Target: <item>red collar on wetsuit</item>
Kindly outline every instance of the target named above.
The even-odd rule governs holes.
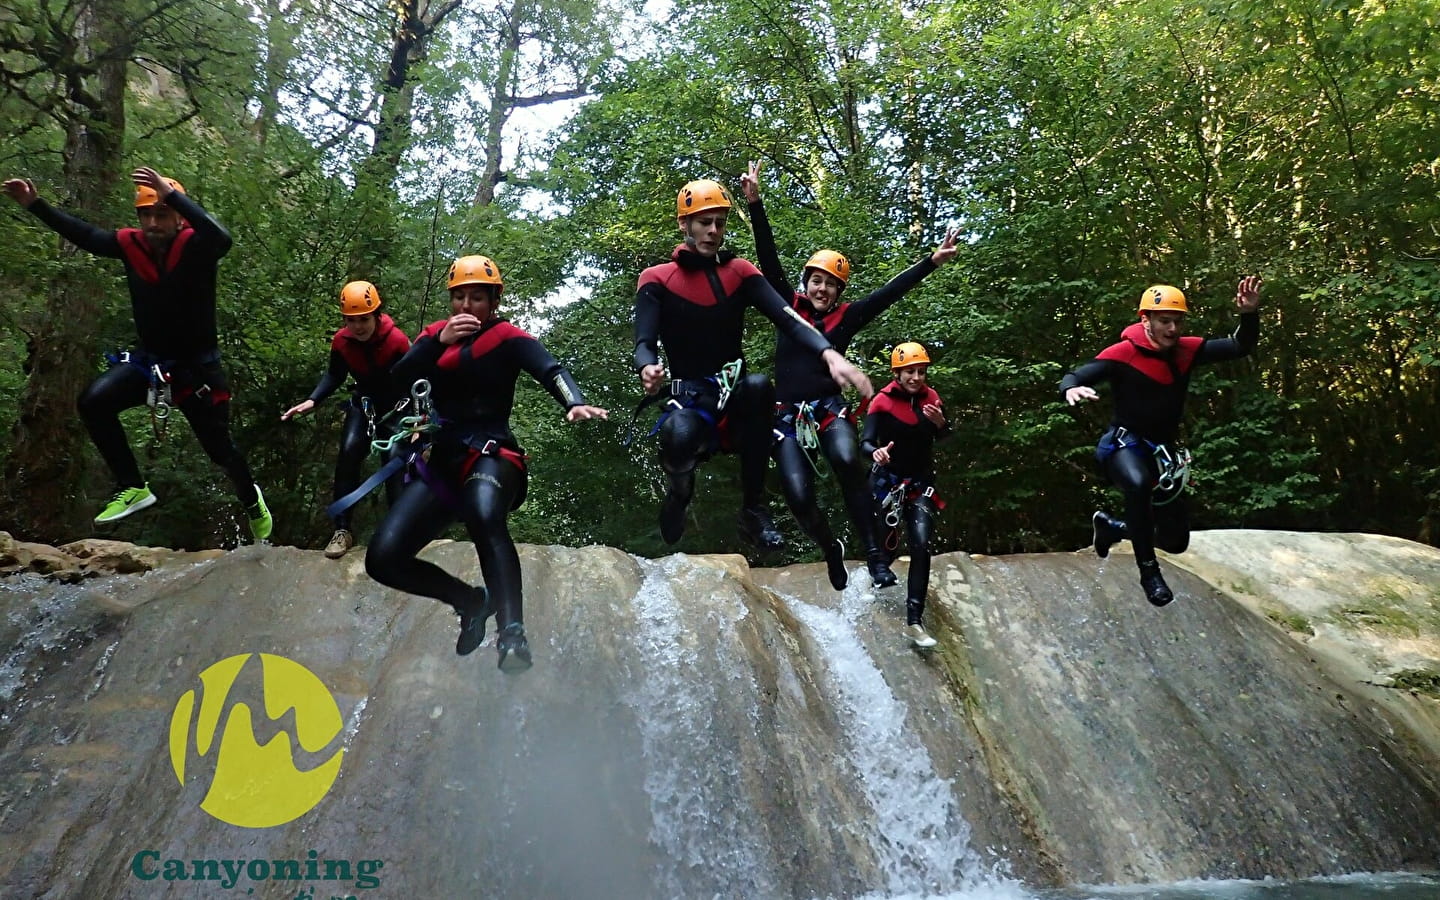
[[[1096,358],[1123,363],[1161,384],[1170,384],[1187,375],[1204,340],[1200,337],[1182,336],[1175,347],[1168,351],[1162,351],[1155,348],[1145,331],[1143,322],[1136,322],[1124,329],[1121,334],[1121,342],[1113,345],[1100,353]]]
[[[921,415],[920,410],[924,404],[940,404],[940,397],[928,384],[922,394],[911,394],[897,381],[893,381],[876,394],[869,404],[868,413],[882,412],[890,415],[906,425],[916,425]]]
[[[817,313],[806,294],[796,291],[793,296],[792,306],[800,317],[823,333],[827,332],[843,318],[845,308],[849,305],[838,302],[826,312],[822,314]]]
[[[162,274],[158,264],[158,260],[140,228],[125,228],[116,232],[116,237],[128,263],[141,279],[150,283],[158,283]],[[179,262],[185,245],[195,232],[187,223],[182,226],[163,255],[164,259],[165,272],[172,271]]]

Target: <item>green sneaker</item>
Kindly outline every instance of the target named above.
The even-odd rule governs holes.
[[[263,541],[269,538],[273,529],[273,518],[266,504],[260,488],[256,485],[257,502],[247,510],[249,517],[249,526],[253,536],[258,541]]]
[[[158,498],[149,490],[147,482],[146,486],[125,488],[116,493],[112,499],[94,520],[98,525],[117,521],[155,504]]]

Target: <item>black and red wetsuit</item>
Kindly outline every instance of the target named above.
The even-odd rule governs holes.
[[[831,345],[774,291],[754,265],[725,251],[708,258],[681,244],[674,249],[671,261],[645,270],[639,278],[635,306],[635,371],[659,362],[659,347],[664,345],[672,380],[667,390],[681,408],[668,412],[659,429],[661,464],[671,479],[670,492],[682,506],[689,503],[695,466],[714,449],[740,452],[743,508],[754,511],[762,507],[765,475],[772,438],[774,388],[767,376],[756,373],[742,376],[722,410],[718,408],[720,389],[713,379],[727,363],[742,358],[742,339],[746,307],[758,309],[805,354],[818,359]]]
[[[939,427],[924,416],[922,409],[926,404],[942,405],[938,394],[929,386],[913,395],[895,380],[873,397],[866,411],[861,447],[868,458],[875,450],[889,446],[890,462],[887,466],[876,466],[872,474],[872,486],[877,496],[884,496],[900,486],[902,498],[900,512],[904,524],[911,560],[907,581],[907,624],[921,624],[928,585],[934,521],[944,503],[934,494],[933,447],[934,441],[950,436],[949,422]]]
[[[367,397],[377,406],[392,408],[399,399],[407,395],[408,385],[397,384],[392,377],[392,367],[410,349],[411,343],[407,335],[396,325],[388,314],[380,313],[378,318],[376,330],[368,340],[360,340],[347,328],[342,327],[333,335],[327,369],[308,398],[318,404],[327,398],[343,385],[348,377],[354,380],[352,398]]]
[[[28,208],[37,218],[74,245],[96,255],[121,260],[125,270],[140,347],[132,354],[133,364],[117,365],[89,384],[77,402],[81,417],[120,489],[145,484],[118,417],[120,411],[146,404],[150,366],[158,364],[170,374],[172,395],[209,457],[225,470],[247,508],[258,500],[251,472],[228,432],[230,388],[220,363],[216,322],[216,287],[219,261],[233,245],[229,233],[189,196],[173,190],[164,201],[184,218],[185,224],[163,254],[154,254],[140,229],[126,228],[114,231],[99,228],[36,199]]]
[[[516,383],[522,370],[538,382],[566,409],[587,403],[572,375],[532,336],[505,320],[493,318],[474,334],[447,347],[438,337],[449,320],[440,320],[426,327],[407,354],[394,365],[393,374],[398,383],[409,385],[422,377],[430,382],[432,414],[442,427],[433,440],[425,479],[411,482],[376,531],[366,555],[367,573],[382,584],[410,593],[426,596],[460,607],[472,595],[472,587],[435,565],[415,557],[457,517],[463,522],[475,546],[484,582],[496,607],[499,629],[523,621],[521,570],[517,551],[508,531],[507,515],[524,501],[527,478],[524,454],[509,427]]]
[[[408,386],[397,384],[392,377],[392,367],[410,348],[410,340],[388,314],[379,313],[375,331],[368,340],[360,340],[347,328],[342,327],[333,335],[327,369],[308,399],[317,404],[329,397],[351,377],[354,381],[350,400],[346,407],[333,486],[333,499],[344,497],[359,486],[362,464],[370,452],[372,440],[390,435],[383,418],[407,392]],[[404,478],[398,474],[386,481],[387,499],[393,506]],[[334,516],[336,528],[349,530],[351,516],[349,508]]]
[[[875,527],[875,504],[866,476],[869,461],[860,452],[854,412],[829,374],[823,361],[803,351],[785,333],[778,333],[776,342],[775,387],[777,402],[776,430],[783,436],[773,447],[787,504],[806,533],[824,549],[835,539],[815,500],[814,467],[796,440],[797,419],[808,416],[818,429],[819,448],[836,474],[850,515],[871,563],[879,563],[884,556]],[[857,333],[895,303],[936,268],[929,255],[875,291],[854,302],[836,304],[823,315],[787,280],[762,201],[748,204],[761,271],[778,293],[789,298],[796,313],[820,332],[838,352],[844,353]]]
[[[1178,437],[1191,375],[1195,366],[1243,358],[1252,352],[1259,339],[1259,313],[1244,313],[1233,336],[1216,338],[1182,336],[1170,351],[1159,351],[1149,340],[1142,321],[1124,328],[1120,341],[1103,350],[1096,358],[1064,376],[1059,387],[1062,398],[1070,388],[1110,383],[1115,401],[1111,424],[1097,447],[1097,460],[1106,475],[1125,494],[1125,526],[1138,564],[1154,560],[1156,544],[1168,552],[1181,553],[1189,546],[1188,510],[1183,495],[1157,508],[1151,503],[1159,475],[1153,447],[1173,444]]]

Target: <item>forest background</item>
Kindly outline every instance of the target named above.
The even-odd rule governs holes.
[[[1380,532],[1435,543],[1440,523],[1440,3],[1429,0],[1006,0],[718,0],[642,6],[620,0],[13,0],[0,15],[0,177],[30,177],[50,202],[108,228],[134,222],[128,172],[145,164],[179,180],[236,238],[220,274],[221,343],[234,388],[234,430],[276,514],[276,543],[323,544],[343,393],[305,421],[280,423],[279,413],[308,394],[323,370],[345,280],[371,279],[408,334],[448,313],[443,271],[457,254],[486,253],[505,273],[504,314],[538,334],[612,420],[568,427],[550,397],[523,378],[513,425],[532,458],[530,500],[511,520],[517,540],[663,552],[656,524],[661,482],[646,419],[630,448],[620,442],[640,387],[631,367],[634,280],[676,243],[672,200],[683,181],[714,176],[735,189],[749,159],[761,160],[766,203],[792,278],[814,248],[838,248],[855,266],[846,299],[858,299],[931,250],[951,224],[965,235],[960,255],[862,333],[850,353],[883,385],[891,345],[922,340],[957,433],[937,450],[942,548],[991,553],[1077,548],[1088,541],[1088,513],[1107,497],[1091,461],[1108,403],[1070,410],[1057,397],[1059,376],[1117,338],[1147,283],[1177,283],[1190,297],[1192,334],[1231,332],[1235,281],[1248,272],[1264,276],[1261,347],[1249,360],[1205,369],[1192,382],[1186,440],[1197,456],[1194,525]],[[14,204],[0,205],[1,528],[43,541],[82,537],[112,487],[74,412],[79,390],[102,369],[103,352],[135,343],[120,265],[75,252]],[[242,535],[232,491],[179,417],[158,443],[144,408],[125,417],[160,506],[112,529],[126,540],[177,547],[234,546]],[[736,550],[737,468],[729,457],[707,464],[682,550]],[[752,313],[746,355],[762,371],[773,357],[773,329]],[[820,493],[837,526],[845,517],[831,476]],[[729,246],[750,253],[750,231],[735,214]],[[791,520],[789,560],[814,558]],[[358,518],[362,541],[383,508],[370,500]]]

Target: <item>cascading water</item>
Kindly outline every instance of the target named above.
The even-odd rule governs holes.
[[[708,602],[703,620],[714,629],[702,639],[684,621],[702,597],[676,598],[675,585],[684,557],[675,556],[656,563],[642,560],[645,577],[634,599],[640,630],[638,649],[644,670],[626,701],[637,713],[646,768],[645,783],[653,820],[651,838],[664,857],[658,875],[658,896],[776,896],[782,893],[764,856],[765,838],[755,818],[743,815],[733,799],[743,794],[741,757],[730,736],[717,733],[723,720],[714,713],[722,706],[744,705],[752,726],[759,695],[752,677],[723,653],[724,639],[748,613],[742,602]]]
[[[1019,885],[988,869],[970,845],[970,829],[953,800],[951,782],[938,776],[926,747],[907,727],[908,707],[891,692],[883,674],[868,654],[856,628],[856,621],[874,601],[867,582],[852,576],[838,609],[823,609],[781,592],[780,596],[808,630],[824,661],[818,668],[829,677],[824,685],[841,719],[848,757],[875,816],[854,826],[866,830],[886,879],[883,897],[954,895],[969,897],[1026,897]]]

